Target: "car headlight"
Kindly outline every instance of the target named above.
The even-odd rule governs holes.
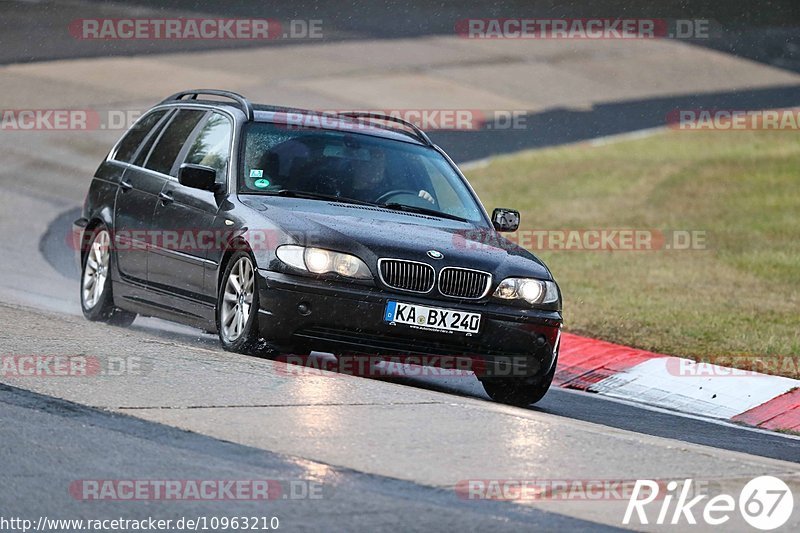
[[[505,278],[499,285],[494,293],[494,297],[508,300],[519,299],[524,300],[531,304],[544,304],[557,302],[559,297],[557,285],[552,281],[547,281],[525,278]]]
[[[359,279],[372,279],[372,274],[364,262],[356,256],[314,247],[306,247],[295,245],[285,245],[277,248],[276,255],[283,263],[295,268],[316,274],[334,273],[344,277]]]

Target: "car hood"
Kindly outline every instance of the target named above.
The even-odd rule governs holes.
[[[286,235],[282,242],[292,242],[307,246],[316,246],[354,254],[373,265],[378,258],[396,258],[427,262],[435,267],[458,266],[491,272],[496,276],[527,276],[551,280],[550,273],[541,261],[528,251],[510,242],[492,229],[462,222],[362,205],[281,197],[247,197],[241,201],[254,211],[265,227],[276,227]],[[427,251],[438,251],[444,256],[440,259],[432,259]],[[258,221],[253,221],[252,226],[260,225]]]

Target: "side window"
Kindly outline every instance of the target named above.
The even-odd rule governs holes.
[[[176,115],[162,133],[146,162],[145,167],[151,170],[169,175],[177,157],[187,139],[206,112],[199,110],[189,110],[183,109],[178,111]]]
[[[133,163],[135,166],[142,167],[154,144],[159,137],[164,128],[170,123],[170,116],[167,116],[159,122],[143,142]],[[174,113],[171,109],[169,113]]]
[[[130,163],[136,153],[137,149],[147,135],[166,113],[166,110],[160,110],[148,114],[143,117],[133,125],[131,129],[127,132],[118,146],[117,150],[113,157],[114,160]]]
[[[230,144],[232,132],[232,124],[228,118],[218,113],[213,113],[204,125],[196,137],[190,148],[184,163],[196,164],[211,167],[217,171],[217,183],[225,183],[227,166],[230,158]]]
[[[433,190],[429,191],[435,199],[440,210],[447,213],[473,220],[480,218],[480,215],[472,209],[466,210],[465,206],[472,206],[474,202],[470,199],[466,190],[456,190],[450,180],[427,158],[421,158],[424,166],[430,178],[430,182]],[[442,165],[447,164],[442,161]]]

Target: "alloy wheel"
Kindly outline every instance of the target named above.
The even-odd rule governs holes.
[[[248,257],[240,257],[232,267],[226,281],[222,301],[220,326],[222,334],[227,342],[235,342],[243,335],[252,311],[255,286],[255,275],[252,262]]]
[[[108,274],[110,255],[109,247],[110,241],[109,233],[105,230],[101,230],[96,235],[92,243],[87,256],[83,276],[82,295],[84,306],[88,309],[92,309],[96,306],[103,296],[104,291]]]

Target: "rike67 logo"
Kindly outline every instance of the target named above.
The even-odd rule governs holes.
[[[682,482],[672,481],[666,484],[665,491],[660,490],[664,486],[653,480],[637,480],[632,492],[622,521],[624,525],[648,524],[665,525],[695,525],[699,523],[714,526],[724,526],[732,520],[736,521],[737,510],[746,523],[759,530],[767,531],[777,529],[786,523],[792,515],[794,502],[792,492],[786,483],[774,476],[761,476],[749,481],[743,488],[737,498],[728,494],[718,494],[712,497],[702,494],[693,497],[692,480],[688,478]]]

